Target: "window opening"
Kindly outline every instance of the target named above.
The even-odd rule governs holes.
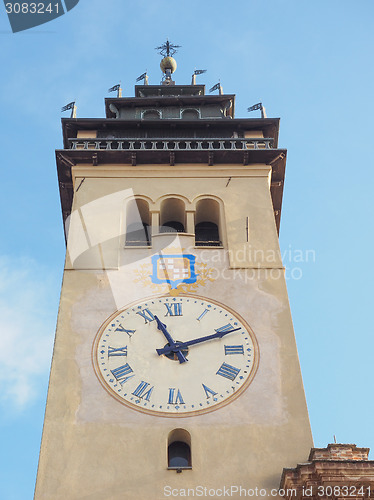
[[[196,246],[222,246],[220,235],[220,208],[219,203],[215,200],[206,198],[198,201],[196,205],[195,230],[195,242]]]
[[[134,200],[130,200],[127,205],[126,216],[126,235],[125,246],[151,246],[151,232],[150,221],[149,204],[144,200],[136,199]]]
[[[191,448],[191,436],[189,432],[184,429],[180,429],[175,429],[169,433],[168,440],[168,468],[175,470],[178,472],[182,472],[183,469],[192,469]]]
[[[185,210],[185,206],[184,202],[180,199],[176,198],[167,198],[161,203],[160,218],[160,233],[175,232],[185,232],[185,221],[186,217]]]

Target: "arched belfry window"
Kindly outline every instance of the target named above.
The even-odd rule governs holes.
[[[186,109],[182,111],[182,119],[187,120],[195,120],[200,118],[199,111],[196,109]]]
[[[170,232],[185,232],[185,205],[183,201],[179,199],[175,198],[168,198],[163,201],[161,205],[160,220],[161,225],[160,230],[161,233]]]
[[[150,215],[149,208],[147,201],[140,199],[129,200],[126,209],[126,238],[125,242],[126,246],[149,246],[151,243]]]
[[[206,198],[198,201],[196,206],[195,231],[195,242],[196,246],[222,246],[220,235],[220,210],[219,203],[215,200]]]
[[[155,110],[151,109],[153,110],[147,110],[143,111],[142,116],[143,119],[150,120],[154,120],[161,119],[161,113],[159,110]]]
[[[192,468],[191,451],[191,437],[188,431],[181,429],[176,429],[171,431],[168,437],[168,468],[177,470],[177,472],[181,472],[183,468],[184,469],[188,469]]]

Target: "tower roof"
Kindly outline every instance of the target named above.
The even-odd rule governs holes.
[[[89,164],[94,167],[107,164],[113,165],[126,164],[134,167],[146,164],[164,165],[169,163],[171,167],[180,164],[200,164],[219,169],[226,165],[246,167],[256,164],[266,164],[271,166],[271,193],[276,224],[279,230],[287,150],[278,148],[279,118],[235,118],[235,94],[224,94],[219,83],[219,94],[205,95],[205,85],[196,84],[194,77],[190,85],[176,85],[171,80],[172,67],[165,68],[165,75],[170,77],[168,83],[162,82],[158,85],[148,85],[148,76],[143,85],[135,85],[135,97],[109,97],[105,99],[105,118],[62,118],[64,149],[56,151],[60,190],[64,219],[70,214],[73,194],[71,167],[78,164]],[[166,57],[172,57],[178,47],[168,42],[157,49]],[[204,73],[205,70],[195,70],[194,75]],[[138,80],[148,74],[144,73]]]

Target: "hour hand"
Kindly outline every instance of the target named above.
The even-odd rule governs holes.
[[[157,328],[163,333],[166,339],[170,346],[170,350],[167,351],[170,352],[175,352],[177,356],[180,363],[186,362],[188,361],[187,359],[181,351],[169,333],[166,328],[166,325],[161,322],[157,316],[154,316],[156,320],[157,324]]]

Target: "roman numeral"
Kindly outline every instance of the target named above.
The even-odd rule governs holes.
[[[212,395],[213,397],[218,393],[213,390],[209,388],[204,384],[202,384],[203,387],[206,394],[206,397],[209,399]]]
[[[118,332],[125,333],[130,337],[134,334],[136,330],[131,330],[125,329],[120,323],[119,325],[115,330],[115,332],[120,331]]]
[[[240,369],[226,363],[223,363],[219,369],[216,374],[229,379],[233,381],[239,373]]]
[[[215,329],[215,331],[221,333],[219,332],[224,332],[229,331],[234,329],[234,325],[233,327],[230,323],[228,324],[223,326],[217,329]]]
[[[176,395],[175,393],[176,389],[174,388],[169,388],[169,395],[168,404],[185,404],[183,398],[179,389],[178,389]]]
[[[111,372],[116,379],[120,384],[124,384],[128,380],[134,376],[135,375],[126,376],[129,374],[134,372],[127,362],[126,364],[119,367],[113,370],[111,370]]]
[[[150,385],[149,383],[142,381],[135,390],[132,394],[137,397],[145,399],[146,401],[150,401],[150,397],[152,392],[154,388],[154,386],[153,386],[148,389]]]
[[[207,309],[205,309],[202,313],[197,319],[197,321],[199,321],[210,311]]]
[[[150,322],[154,321],[154,316],[151,311],[147,308],[143,309],[145,310],[139,311],[135,314],[139,314],[145,321],[145,323],[146,325],[149,321]]]
[[[182,304],[180,303],[175,303],[169,304],[165,303],[164,305],[166,306],[167,311],[165,315],[166,316],[182,316]]]
[[[244,349],[243,345],[225,345],[224,347],[225,351],[225,355],[240,354],[244,354]]]
[[[108,357],[117,356],[127,356],[127,346],[123,347],[115,348],[108,346]]]

